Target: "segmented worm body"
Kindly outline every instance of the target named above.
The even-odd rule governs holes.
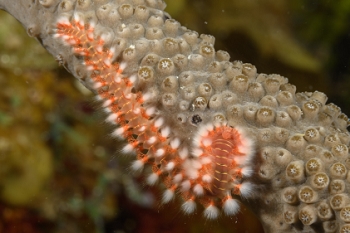
[[[213,177],[214,179],[212,185],[213,189],[212,190],[213,194],[218,196],[223,192],[225,192],[228,188],[227,186],[230,179],[230,173],[229,175],[231,164],[234,161],[230,158],[231,156],[232,150],[235,146],[230,142],[225,141],[227,140],[222,139],[218,138],[220,139],[214,139],[213,144],[212,142],[213,170]]]

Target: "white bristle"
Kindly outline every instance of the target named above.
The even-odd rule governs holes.
[[[88,66],[86,67],[88,71],[93,71],[94,70],[94,66]]]
[[[96,26],[96,22],[95,21],[91,21],[90,23],[89,21],[89,29],[94,29]]]
[[[206,174],[202,176],[202,180],[207,183],[211,183],[212,179],[210,175],[208,174]]]
[[[246,155],[251,154],[252,152],[253,145],[252,140],[248,139],[250,138],[245,138],[243,137],[245,136],[241,135],[241,145],[238,146],[238,150],[242,153]]]
[[[158,157],[160,157],[164,155],[165,154],[165,150],[161,148],[162,149],[158,149],[155,153],[155,156]]]
[[[125,99],[126,99],[130,100],[133,96],[133,93],[129,93],[126,95],[125,96],[125,92],[124,95]]]
[[[170,171],[174,169],[175,165],[175,163],[171,161],[172,162],[170,162],[165,166],[165,170]]]
[[[163,194],[162,200],[162,204],[163,202],[164,204],[169,202],[170,201],[174,198],[174,191],[170,189],[167,189]]]
[[[115,124],[115,121],[118,117],[119,116],[115,113],[110,114],[106,119],[106,122],[113,123]]]
[[[121,81],[122,80],[119,76],[119,75],[115,77],[114,78],[115,83],[119,84]]]
[[[170,145],[172,149],[177,149],[180,145],[181,142],[180,139],[176,138],[170,142]]]
[[[203,151],[201,150],[202,149],[196,148],[192,151],[192,155],[196,157],[200,157],[203,153]]]
[[[89,39],[93,39],[94,38],[94,34],[91,32],[90,31],[87,35],[87,36]]]
[[[252,155],[254,154],[254,148],[253,150],[254,145],[253,141],[247,136],[245,130],[239,127],[235,127],[235,129],[239,132],[241,141],[241,143],[238,147],[238,150],[242,153],[249,157],[248,161],[249,160],[250,160]]]
[[[134,146],[131,144],[127,144],[127,145],[123,147],[122,152],[127,154],[133,152],[134,150]]]
[[[152,96],[153,95],[149,93],[145,93],[142,97],[144,101],[146,101],[150,100],[150,99]]]
[[[187,181],[183,181],[181,184],[181,191],[185,192],[189,190],[191,186],[191,184],[189,180],[185,180]]]
[[[250,167],[246,167],[248,166],[244,167],[241,169],[241,173],[243,177],[249,177],[253,174],[254,170]]]
[[[202,165],[203,164],[207,164],[212,163],[212,159],[211,159],[208,157],[202,157],[201,160]]]
[[[111,64],[111,62],[109,58],[108,58],[104,60],[104,64],[108,66],[112,65]]]
[[[159,177],[156,173],[153,173],[147,177],[146,181],[148,185],[152,186],[157,182]]]
[[[154,126],[158,128],[163,125],[164,121],[164,119],[163,118],[159,118],[155,121],[154,125],[156,125]]]
[[[193,145],[196,147],[200,147],[201,145],[202,136],[198,135],[196,135],[193,140]]]
[[[203,126],[199,128],[197,132],[197,135],[201,137],[206,137],[208,135],[208,131],[206,127],[204,126]]]
[[[215,130],[214,129],[214,125],[212,124],[207,124],[205,127],[208,132],[211,131]]]
[[[65,40],[67,40],[71,37],[67,35],[66,35],[62,35],[62,38]]]
[[[245,163],[245,165],[250,164],[252,164],[254,156],[255,156],[255,151],[253,146],[253,142],[251,141],[252,142],[249,153],[246,154],[246,158],[247,156]]]
[[[96,101],[100,101],[104,99],[99,95],[96,95],[95,97]]]
[[[213,123],[213,126],[217,128],[219,127],[226,126],[226,122],[223,122],[217,121]]]
[[[157,108],[151,107],[146,109],[146,114],[147,116],[151,116],[155,113],[156,109]]]
[[[131,78],[130,76],[129,80],[132,84],[135,83],[136,79],[137,81],[137,76],[135,75],[131,75]]]
[[[254,187],[252,183],[248,182],[243,182],[241,185],[240,189],[240,193],[242,197],[247,198],[252,197],[254,193]]]
[[[72,38],[73,39],[68,40],[68,43],[72,45],[75,45],[76,44],[76,40]]]
[[[169,136],[170,132],[171,132],[170,127],[164,127],[166,128],[162,128],[161,131],[161,136],[165,138],[167,138]]]
[[[193,168],[197,170],[202,168],[202,163],[196,159],[192,159],[191,162]]]
[[[147,143],[151,145],[155,143],[157,140],[158,139],[154,136],[153,136],[147,140]]]
[[[216,219],[219,215],[219,210],[216,206],[212,205],[209,205],[204,211],[204,216],[208,219],[213,220],[211,219]]]
[[[102,87],[103,84],[99,82],[97,82],[93,85],[94,89],[100,89],[98,88]],[[89,67],[88,68],[89,70]],[[92,70],[92,69],[91,68],[91,70]]]
[[[236,164],[241,166],[242,165],[246,164],[247,157],[245,156],[237,155],[239,156],[234,156],[234,160]]]
[[[84,20],[80,19],[79,22],[80,25],[84,27],[85,25]]]
[[[73,17],[75,21],[80,21],[80,19],[79,15],[75,13],[74,15],[73,13]]]
[[[138,130],[140,132],[144,132],[146,128],[145,126],[141,126]]]
[[[62,17],[63,16],[59,17],[58,22],[57,20],[58,23],[67,25],[71,24],[68,18],[64,16]]]
[[[188,151],[187,147],[182,148],[179,152],[178,152],[180,157],[182,160],[188,157],[189,152]]]
[[[112,110],[108,107],[104,108],[103,107],[103,111],[108,114],[112,113]]]
[[[133,111],[134,114],[139,114],[141,111],[141,109],[139,108],[135,108]]]
[[[96,25],[96,22],[92,21],[93,22],[89,22],[89,27],[90,29],[94,29]]]
[[[119,127],[121,128],[117,128],[117,129],[113,131],[112,136],[119,137],[120,137],[124,138],[123,134],[125,131],[124,127]]]
[[[238,201],[236,199],[228,198],[223,204],[223,211],[224,211],[226,215],[230,216],[235,215],[239,212],[240,207]]]
[[[103,50],[103,46],[97,46],[96,49],[97,52],[101,53]],[[102,34],[102,36],[103,36],[103,35]]]
[[[116,50],[116,48],[114,46],[110,48],[110,51],[109,51],[112,56],[113,56]]]
[[[122,71],[123,70],[127,67],[127,64],[124,62],[122,62],[119,67]]]
[[[106,107],[109,106],[112,102],[112,100],[107,100],[103,103],[102,107]]]
[[[180,172],[179,174],[175,175],[173,179],[173,183],[178,183],[182,180],[183,176]]]
[[[202,186],[200,184],[196,184],[193,189],[193,192],[198,196],[202,196],[204,194],[204,190]]]
[[[181,207],[182,209],[185,213],[186,214],[190,214],[194,212],[196,208],[196,203],[192,200],[187,200],[187,201],[183,203]]]
[[[212,140],[208,138],[202,140],[202,144],[206,147],[210,146],[212,144]]]
[[[136,160],[132,162],[131,169],[134,171],[138,171],[142,170],[144,166],[144,162],[141,160]]]
[[[100,34],[100,39],[104,41],[106,41],[106,40],[108,36],[107,34],[102,34],[101,36]]]
[[[187,177],[191,179],[197,179],[199,175],[198,168],[199,170],[202,166],[202,164],[198,161],[196,161],[192,159],[187,159],[182,163],[183,169]]]

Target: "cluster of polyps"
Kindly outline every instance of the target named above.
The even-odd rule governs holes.
[[[161,177],[166,188],[161,202],[166,203],[173,199],[177,191],[181,192],[185,201],[182,207],[185,213],[193,213],[196,208],[196,200],[205,207],[204,216],[210,219],[218,218],[219,210],[217,206],[221,206],[227,215],[235,215],[239,209],[239,204],[232,196],[237,195],[248,197],[252,191],[252,185],[247,182],[242,182],[242,178],[247,177],[252,173],[250,166],[252,152],[252,143],[245,135],[242,129],[232,128],[224,124],[215,126],[211,125],[201,126],[193,143],[194,150],[190,151],[183,144],[180,138],[173,134],[154,106],[146,103],[150,95],[133,91],[137,75],[126,76],[123,72],[127,64],[112,62],[115,55],[113,49],[104,48],[103,36],[95,38],[93,24],[86,25],[76,16],[71,21],[65,17],[58,21],[56,36],[62,38],[67,44],[73,48],[74,53],[84,57],[84,64],[90,73],[99,99],[103,102],[102,106],[109,115],[107,121],[118,126],[111,135],[125,139],[129,142],[122,150],[126,153],[137,153],[137,159],[132,163],[131,168],[136,171],[142,170],[147,163],[153,165],[153,171],[146,179],[147,184],[155,185]]]

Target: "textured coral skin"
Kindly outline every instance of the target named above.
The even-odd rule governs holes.
[[[254,66],[237,61],[229,63],[229,55],[223,51],[214,51],[214,37],[207,35],[200,35],[183,27],[163,11],[165,3],[155,0],[112,1],[102,0],[88,1],[48,0],[37,2],[32,6],[41,12],[54,15],[44,28],[34,24],[27,27],[30,35],[44,38],[43,44],[65,64],[70,71],[97,92],[103,106],[110,114],[107,120],[120,126],[112,134],[129,140],[123,151],[129,153],[136,152],[137,158],[131,166],[135,171],[153,165],[153,172],[145,172],[148,176],[146,181],[150,186],[161,182],[166,186],[162,202],[167,203],[179,192],[184,200],[182,208],[187,214],[196,211],[196,201],[204,206],[204,216],[211,219],[219,217],[220,209],[227,215],[238,213],[238,200],[252,207],[262,221],[266,232],[346,232],[349,227],[349,146],[350,138],[347,129],[348,119],[334,104],[326,104],[327,97],[321,92],[296,93],[296,88],[280,75],[259,74]],[[228,139],[222,131],[235,131],[232,144],[227,142],[225,146],[216,146],[217,139]],[[56,34],[59,39],[44,36],[47,30]],[[215,150],[225,148],[225,152],[221,154]],[[221,184],[230,181],[228,186]]]

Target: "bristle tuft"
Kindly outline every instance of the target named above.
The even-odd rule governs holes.
[[[167,189],[163,194],[162,200],[162,204],[163,202],[164,204],[170,202],[174,197],[174,191],[171,189]]]
[[[147,184],[151,186],[155,185],[158,180],[159,176],[157,175],[159,174],[153,173],[152,174],[148,176],[146,180]]]
[[[238,201],[236,199],[232,199],[230,196],[224,203],[223,206],[223,210],[225,214],[229,216],[236,215],[239,211],[240,207]]]
[[[165,154],[165,150],[161,148],[162,149],[158,149],[155,153],[156,158],[157,157],[161,157]]]
[[[145,163],[141,160],[137,160],[133,161],[133,162],[131,166],[131,169],[134,171],[139,171],[143,170],[144,164]]]
[[[175,163],[171,161],[172,162],[170,162],[165,166],[165,170],[168,171],[172,171],[174,169],[175,165]]]
[[[126,154],[129,154],[135,151],[133,150],[135,149],[133,144],[127,144],[127,145],[123,147],[122,152]]]
[[[115,113],[110,114],[106,119],[106,123],[107,122],[114,124],[115,124],[116,119],[117,121],[118,115]]]
[[[179,147],[181,142],[180,141],[178,138],[176,138],[170,142],[170,144],[171,148],[175,150],[176,149]]]
[[[219,215],[219,210],[216,206],[212,205],[209,205],[204,211],[204,213],[203,213],[206,218],[210,220],[216,219]]]
[[[119,127],[121,128],[117,128],[117,129],[113,131],[112,136],[124,139],[124,135],[123,135],[125,131],[124,127]]]
[[[181,207],[185,214],[191,214],[195,211],[196,207],[196,203],[192,200],[190,199],[183,203]]]
[[[252,176],[252,175],[254,171],[251,167],[246,167],[248,166],[244,167],[241,169],[241,173],[243,177],[248,177]]]
[[[252,183],[248,182],[243,182],[240,187],[240,193],[243,198],[248,198],[253,196],[254,192],[254,187]]]
[[[204,190],[202,186],[200,184],[196,184],[193,189],[193,192],[198,196],[202,196],[204,194]]]
[[[183,147],[185,148],[180,149],[179,154],[180,158],[184,160],[185,159],[187,158],[189,153],[187,147]]]
[[[181,191],[186,192],[190,189],[191,185],[191,184],[189,180],[185,180],[187,181],[183,181],[181,184]]]

